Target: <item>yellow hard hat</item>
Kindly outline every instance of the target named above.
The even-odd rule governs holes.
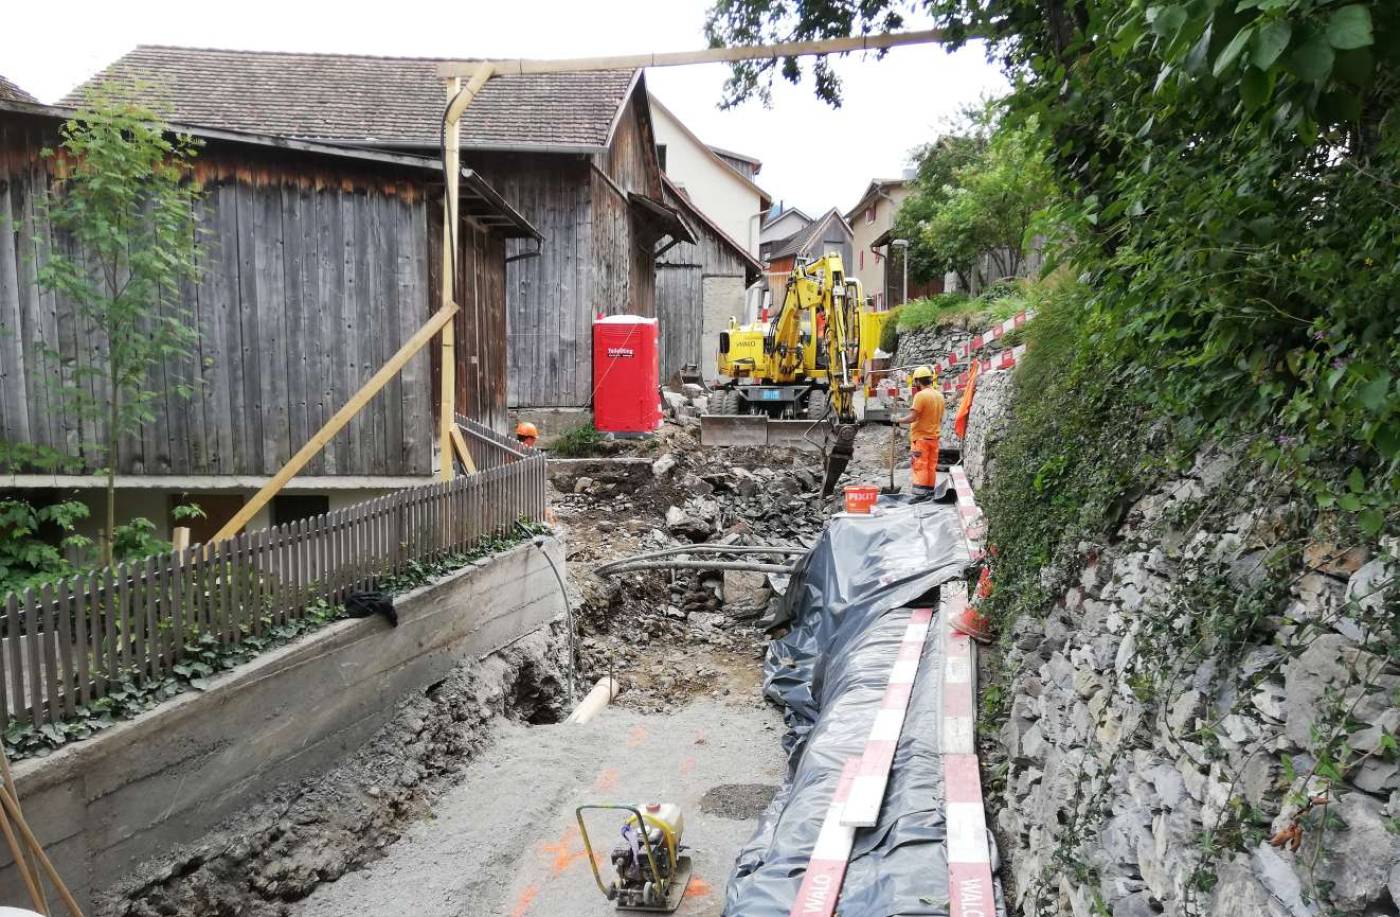
[[[521,421],[517,426],[515,432],[517,437],[532,437],[537,438],[539,435],[537,428],[533,423]]]
[[[913,371],[912,376],[913,380],[931,380],[936,377],[934,371],[929,365],[922,365]]]

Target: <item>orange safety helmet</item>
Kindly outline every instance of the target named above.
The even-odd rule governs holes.
[[[515,432],[517,439],[528,444],[532,444],[538,438],[539,434],[537,427],[533,423],[522,421],[517,426]]]

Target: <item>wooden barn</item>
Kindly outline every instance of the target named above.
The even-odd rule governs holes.
[[[489,81],[464,114],[461,131],[462,162],[480,174],[542,234],[542,243],[520,239],[507,243],[508,389],[511,406],[577,408],[588,406],[592,396],[591,323],[597,314],[657,315],[656,253],[676,241],[696,242],[665,198],[644,77],[640,70],[499,76]],[[254,52],[141,46],[116,61],[93,81],[139,82],[175,121],[337,144],[438,155],[445,95],[435,59]],[[65,101],[76,102],[83,86]]]
[[[161,367],[149,388],[166,391],[143,435],[122,440],[116,460],[120,484],[149,492],[225,493],[231,506],[267,479],[439,308],[442,181],[435,160],[204,128],[187,128],[202,144],[194,164],[205,193],[197,218],[204,234],[201,279],[180,294],[199,330],[198,351],[189,359]],[[72,243],[46,225],[43,203],[53,183],[42,149],[57,146],[66,110],[0,101],[0,439],[56,448],[81,464],[75,475],[18,474],[0,481],[11,486],[95,486],[102,456],[89,445],[106,440],[99,422],[67,413],[54,389],[73,384],[73,371],[100,357],[103,345],[99,329],[80,326],[69,303],[38,286],[35,272],[55,246],[79,257]],[[535,244],[539,233],[476,172],[462,171],[456,367],[458,410],[502,430],[508,421],[504,385],[506,246],[522,240]],[[434,471],[437,350],[423,350],[293,481],[289,493],[358,494],[420,482]],[[172,391],[177,379],[195,382],[195,395],[185,400]],[[155,520],[165,517],[148,498],[141,509]]]
[[[747,288],[762,276],[764,264],[722,229],[690,200],[686,193],[668,178],[664,178],[666,201],[683,215],[697,240],[693,243],[680,243],[662,253],[657,263],[657,312],[666,318],[660,328],[661,380],[669,380],[687,364],[696,365],[706,379],[715,377],[719,331],[726,327],[728,316],[743,316]]]

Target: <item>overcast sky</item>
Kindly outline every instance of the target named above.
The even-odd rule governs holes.
[[[702,25],[710,0],[459,0],[451,3],[411,0],[377,3],[245,0],[232,4],[139,0],[80,0],[63,4],[61,22],[50,3],[8,3],[0,39],[0,73],[48,103],[137,44],[165,44],[258,50],[357,53],[398,56],[559,57],[703,48]],[[815,99],[810,84],[795,87],[778,80],[771,111],[755,101],[726,112],[716,108],[728,70],[723,64],[659,69],[647,74],[651,90],[705,142],[759,157],[764,163],[758,182],[773,196],[816,214],[832,206],[852,208],[871,177],[898,177],[912,147],[932,139],[948,117],[964,104],[1005,90],[1005,81],[977,47],[950,55],[934,45],[893,49],[883,60],[851,55],[836,64],[845,82],[845,106],[835,111]]]

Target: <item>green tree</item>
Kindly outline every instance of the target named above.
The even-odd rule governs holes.
[[[100,336],[93,368],[74,367],[72,383],[61,392],[71,411],[98,422],[106,442],[92,445],[102,457],[106,478],[106,517],[102,540],[102,562],[110,565],[118,529],[115,516],[115,484],[119,441],[154,420],[154,404],[166,394],[152,381],[152,371],[161,364],[171,368],[189,358],[198,336],[180,296],[181,285],[198,276],[195,207],[201,192],[190,171],[197,147],[191,137],[172,134],[154,113],[109,90],[91,94],[80,112],[61,128],[62,143],[57,150],[44,150],[54,164],[55,186],[47,209],[54,227],[72,238],[81,256],[70,256],[57,247],[40,268],[40,284],[71,301],[78,324],[98,329]],[[188,398],[192,386],[176,381],[174,390]],[[89,384],[93,375],[102,377],[100,384]]]
[[[918,172],[911,195],[902,203],[895,222],[895,234],[910,240],[910,273],[918,281],[928,281],[954,271],[963,289],[981,288],[990,282],[1020,275],[1042,210],[1053,200],[1055,189],[1044,147],[1034,125],[996,129],[995,106],[988,106],[974,123],[975,132],[948,135],[922,149],[917,156]]]
[[[1017,87],[1007,101],[1006,126],[1036,134],[1067,197],[1055,207],[1057,224],[1066,227],[1059,254],[1086,283],[1086,294],[1074,308],[1083,343],[1112,358],[1182,434],[1253,439],[1262,459],[1280,462],[1324,505],[1335,505],[1370,535],[1396,530],[1400,515],[1400,212],[1400,4],[1378,0],[1221,0],[1217,2],[1158,2],[1154,0],[1028,0],[841,3],[836,0],[719,0],[708,19],[711,40],[731,44],[875,31],[915,10],[945,31],[954,45],[979,35]],[[735,70],[727,100],[755,93],[779,65],[762,63]],[[816,71],[818,95],[838,101],[840,84]],[[798,80],[804,69],[795,61],[782,64],[783,75]]]

